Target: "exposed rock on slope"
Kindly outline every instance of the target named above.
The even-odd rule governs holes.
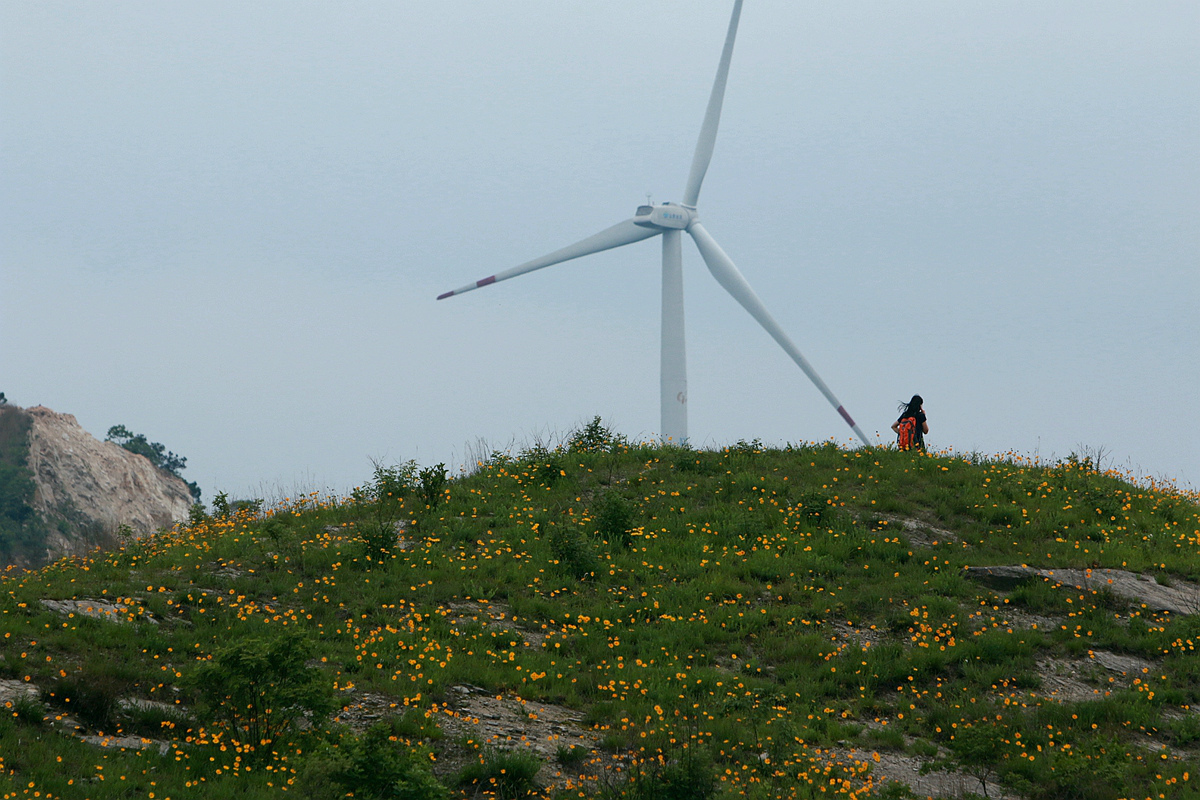
[[[128,525],[137,535],[167,526],[186,517],[193,501],[187,485],[181,478],[158,469],[145,458],[130,452],[111,442],[99,441],[83,429],[72,415],[58,413],[40,406],[24,410],[33,419],[29,437],[28,469],[32,472],[36,488],[32,505],[53,530],[46,543],[48,559],[75,552],[116,531],[121,524]]]
[[[1070,585],[1082,590],[1108,590],[1114,594],[1145,605],[1155,611],[1166,611],[1178,614],[1194,614],[1200,612],[1200,587],[1185,581],[1179,581],[1174,585],[1162,585],[1149,576],[1118,569],[1054,569],[1010,565],[966,567],[967,576],[998,589],[1011,589],[1022,583],[1036,579],[1048,580],[1055,584]]]

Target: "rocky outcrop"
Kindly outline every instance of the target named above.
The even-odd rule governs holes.
[[[998,590],[1009,590],[1034,579],[1049,581],[1057,585],[1068,585],[1084,591],[1107,591],[1156,611],[1165,611],[1177,614],[1200,614],[1200,586],[1179,579],[1163,585],[1150,576],[1117,569],[1056,569],[1038,568],[1022,565],[966,567],[965,575]]]
[[[46,542],[47,558],[77,552],[116,532],[121,525],[128,525],[137,536],[186,518],[193,500],[187,485],[181,478],[158,469],[148,459],[130,452],[111,442],[99,441],[81,427],[74,416],[39,406],[23,410],[32,418],[27,464],[36,486],[32,506],[52,530]]]

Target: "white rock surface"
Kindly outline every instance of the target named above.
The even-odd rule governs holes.
[[[36,487],[33,504],[36,511],[46,519],[62,518],[94,529],[103,534],[113,534],[121,524],[129,525],[137,536],[170,525],[187,517],[193,501],[187,485],[181,478],[158,469],[148,459],[128,451],[114,443],[98,440],[82,428],[74,416],[39,406],[24,410],[33,419],[29,440],[28,466],[33,474]],[[49,559],[77,551],[81,543],[56,532],[47,543]]]

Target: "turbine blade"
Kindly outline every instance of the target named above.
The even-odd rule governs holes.
[[[683,204],[692,207],[696,205],[703,180],[712,157],[719,123],[728,73],[743,0],[735,0],[734,6],[723,50],[704,119],[699,136],[684,195]]]
[[[773,318],[732,261],[698,221],[692,223],[688,230],[695,242],[706,264],[720,285],[742,305],[776,341],[809,378],[868,448],[871,443],[840,402]]]
[[[630,219],[613,226],[580,241],[541,257],[459,288],[439,295],[437,299],[440,300],[549,266],[605,250],[650,238],[659,234],[660,230],[637,225]]]

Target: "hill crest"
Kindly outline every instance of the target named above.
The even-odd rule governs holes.
[[[1026,800],[1192,799],[1200,752],[1200,605],[1200,512],[1193,496],[1141,487],[1072,460],[1056,465],[809,445],[770,450],[745,442],[715,452],[628,443],[600,432],[559,447],[491,455],[471,474],[449,480],[441,467],[377,467],[375,479],[343,499],[311,493],[271,509],[217,498],[215,513],[117,548],[0,579],[0,704],[11,703],[12,719],[0,715],[1,790],[68,797],[84,779],[91,800],[136,796],[364,798],[575,798],[800,800],[804,798],[1008,797]]]

